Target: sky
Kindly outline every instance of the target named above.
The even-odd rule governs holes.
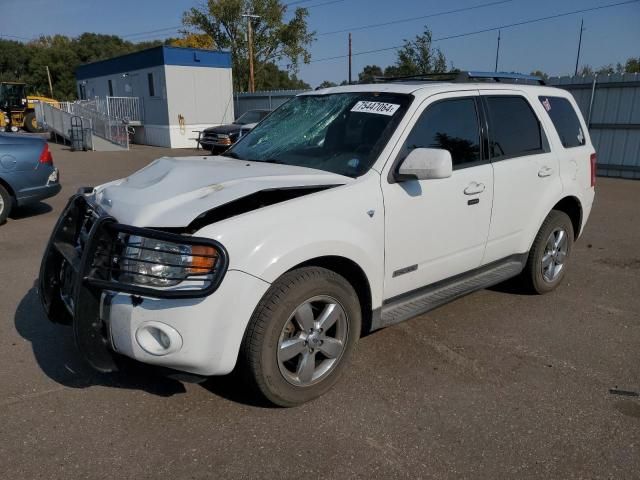
[[[298,76],[314,87],[325,80],[339,82],[347,78],[347,58],[321,61],[325,58],[346,55],[348,50],[347,32],[330,34],[330,31],[353,29],[353,78],[365,65],[376,64],[384,67],[395,62],[395,49],[358,55],[358,53],[401,45],[404,40],[421,33],[426,24],[432,31],[434,39],[492,28],[581,9],[617,3],[624,0],[448,0],[283,0],[291,4],[289,14],[298,6],[309,6],[309,26],[318,35],[311,47],[312,63],[300,67]],[[580,21],[585,19],[580,64],[588,64],[594,67],[621,62],[632,56],[640,57],[640,1],[629,4],[502,29],[498,70],[527,73],[538,69],[553,75],[572,74],[575,67]],[[184,11],[204,2],[200,0],[0,0],[0,37],[28,39],[41,34],[48,35],[57,33],[75,36],[86,31],[120,35],[132,41],[175,36]],[[436,41],[434,45],[442,50],[450,64],[462,70],[494,70],[498,32],[491,31],[454,39]],[[359,27],[408,18],[412,20],[374,28],[356,29]],[[417,17],[465,8],[469,10],[421,19]]]

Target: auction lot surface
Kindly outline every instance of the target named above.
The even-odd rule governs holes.
[[[610,388],[640,392],[640,182],[599,178],[595,209],[585,233],[576,246],[566,281],[557,291],[544,297],[524,295],[508,286],[479,292],[432,312],[362,339],[350,368],[337,387],[319,400],[295,409],[273,409],[257,403],[231,379],[217,378],[196,386],[156,377],[143,368],[110,376],[97,374],[85,366],[75,351],[70,329],[48,323],[33,289],[42,252],[54,223],[68,198],[79,186],[94,185],[129,174],[161,155],[188,155],[196,152],[136,147],[133,151],[117,153],[75,153],[53,145],[54,159],[61,172],[64,189],[58,197],[19,211],[0,230],[0,478],[271,478],[640,478],[640,398],[610,394]]]

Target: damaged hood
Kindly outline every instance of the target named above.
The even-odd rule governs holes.
[[[309,168],[232,159],[224,157],[191,157],[175,158],[165,157],[154,161],[146,167],[128,177],[97,187],[93,194],[93,201],[120,223],[143,227],[185,227],[202,213],[232,201],[263,190],[298,187],[336,185],[352,182],[353,178]]]

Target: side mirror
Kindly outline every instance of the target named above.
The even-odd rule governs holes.
[[[447,178],[452,175],[452,158],[450,152],[444,149],[424,148],[417,148],[412,150],[400,165],[395,177],[397,181],[413,180],[440,179]]]

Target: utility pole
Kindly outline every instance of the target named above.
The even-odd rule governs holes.
[[[581,22],[581,26],[580,28],[579,39],[578,48],[576,62],[574,76],[576,76],[578,72],[579,64],[580,53],[581,49],[582,35],[584,29],[583,24],[584,24],[584,20],[582,18]]]
[[[253,37],[252,20],[260,18],[260,16],[247,13],[242,15],[242,17],[247,18],[248,24],[248,28],[247,32],[248,38],[248,44],[249,66],[249,78],[248,91],[251,93],[255,91],[254,72]]]
[[[498,33],[497,44],[496,54],[495,65],[495,72],[499,71],[498,70],[499,53],[500,47],[501,36],[501,32],[499,29]]]
[[[348,38],[348,82],[350,86],[352,82],[352,35],[353,34],[349,33]]]
[[[49,68],[50,67],[46,66],[46,70],[48,79],[49,88],[50,98],[53,98],[53,93],[52,82]]]

